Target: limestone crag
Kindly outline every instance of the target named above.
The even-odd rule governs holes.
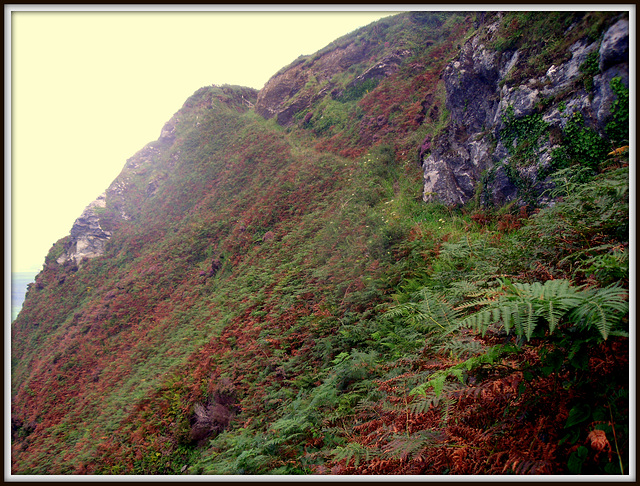
[[[63,264],[68,261],[73,261],[77,266],[85,258],[93,258],[104,253],[104,247],[106,242],[111,236],[111,232],[105,230],[100,226],[99,210],[106,208],[106,194],[104,193],[87,206],[79,218],[77,218],[70,232],[71,239],[65,251],[57,260],[57,264]]]
[[[520,195],[514,182],[505,169],[511,155],[500,139],[500,131],[504,125],[504,117],[510,109],[516,119],[540,112],[544,122],[561,131],[576,112],[581,114],[587,126],[602,134],[611,115],[610,108],[616,97],[609,84],[614,77],[621,77],[624,85],[628,86],[628,20],[619,20],[606,31],[600,41],[580,40],[569,48],[570,59],[562,64],[549,66],[541,75],[518,85],[509,87],[506,82],[510,72],[526,60],[520,51],[497,52],[485,47],[477,34],[462,46],[459,57],[448,65],[443,74],[447,96],[447,108],[451,114],[451,124],[432,140],[426,140],[422,145],[433,149],[421,152],[421,162],[424,174],[423,201],[438,201],[447,204],[461,204],[473,197],[484,172],[493,169],[493,176],[486,191],[490,196],[490,202],[499,205],[519,199]],[[517,168],[519,178],[525,179],[541,193],[549,187],[549,180],[537,180],[539,169],[549,165],[554,147],[552,139],[541,143],[537,150],[537,165]],[[580,67],[592,52],[597,52],[601,72],[594,76],[592,89],[588,91],[580,84],[582,74]],[[545,104],[550,100],[562,98],[562,103]]]

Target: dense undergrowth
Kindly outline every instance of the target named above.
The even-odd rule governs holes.
[[[206,88],[188,101],[171,148],[157,142],[153,164],[130,171],[125,201],[130,220],[117,219],[117,210],[108,206],[102,218],[114,232],[104,255],[77,266],[55,264],[67,240],[55,244],[12,329],[12,473],[27,474],[627,474],[629,470],[629,222],[628,111],[622,87],[605,153],[585,166],[573,151],[554,174],[553,206],[484,208],[475,201],[462,208],[423,203],[415,151],[422,139],[446,120],[442,87],[436,75],[473,21],[462,16],[418,18],[445,27],[439,39],[431,39],[429,56],[410,61],[397,76],[312,109],[338,113],[346,125],[311,123],[287,130],[259,117],[238,100],[236,89]],[[352,117],[392,119],[375,140],[368,131],[348,132]],[[440,101],[432,119],[405,90]],[[149,179],[160,181],[152,197],[146,192]],[[413,78],[407,70],[422,73],[428,58],[436,66]]]

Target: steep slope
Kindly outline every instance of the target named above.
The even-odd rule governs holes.
[[[16,474],[343,474],[624,473],[628,471],[628,198],[628,68],[621,14],[428,13],[399,14],[361,29],[279,71],[259,93],[243,87],[213,86],[199,89],[162,129],[161,136],[129,159],[120,175],[75,223],[69,236],[55,243],[12,328],[12,472]],[[564,150],[564,159],[533,184],[520,187],[499,170],[544,165],[543,151]],[[521,26],[546,20],[564,39],[536,58],[540,35]],[[524,110],[519,97],[556,63],[559,79],[550,75]],[[599,107],[586,126],[563,119],[562,104],[569,115]],[[514,312],[517,325],[510,330],[504,311],[517,296],[526,300]],[[538,111],[529,111],[543,91],[556,97]],[[497,317],[475,320],[465,314],[485,307]],[[592,140],[597,153],[581,153],[573,141]],[[530,141],[535,134],[536,153],[508,151]],[[589,59],[589,77],[567,75]],[[551,310],[537,300],[543,289],[559,309]],[[555,204],[531,215],[532,208],[548,200],[547,187]],[[593,99],[574,83],[586,88],[589,78],[597,88]],[[477,165],[463,185],[464,164]],[[515,209],[488,206],[516,200]],[[596,302],[607,314],[601,317],[587,302]],[[547,117],[542,131],[529,122]],[[464,207],[445,206],[439,202],[468,202]],[[429,186],[435,177],[452,183]],[[535,318],[521,309],[538,308]]]
[[[216,390],[219,372],[232,376],[236,386],[250,396],[274,380],[279,353],[293,345],[295,361],[305,361],[313,340],[300,329],[290,336],[283,335],[298,316],[326,313],[324,300],[344,299],[358,282],[377,273],[378,259],[385,258],[389,237],[378,220],[365,229],[360,207],[349,207],[349,218],[340,207],[355,194],[338,184],[357,168],[340,158],[304,148],[304,140],[292,142],[250,113],[238,114],[239,105],[229,107],[217,99],[219,87],[196,92],[179,114],[174,145],[162,147],[163,140],[148,146],[130,160],[121,175],[107,191],[107,205],[100,217],[111,234],[102,257],[76,262],[57,256],[77,247],[72,244],[74,236],[56,243],[13,331],[15,408],[22,408],[21,423],[41,422],[29,439],[30,463],[24,466],[32,472],[72,472],[93,466],[77,457],[100,451],[102,441],[113,447],[119,430],[140,414],[147,394],[155,394],[187,369],[192,386],[185,404],[200,400]],[[190,441],[188,416],[171,433]],[[148,192],[149,180],[159,180],[156,191]],[[78,424],[87,424],[82,430],[85,440],[78,436]],[[248,412],[253,406],[246,402],[242,408]],[[56,350],[43,354],[42,349]]]

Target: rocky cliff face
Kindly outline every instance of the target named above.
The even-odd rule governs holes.
[[[57,260],[58,265],[69,261],[74,262],[77,266],[81,262],[83,258],[92,258],[103,254],[106,241],[111,237],[111,232],[105,230],[101,227],[99,213],[106,207],[105,192],[87,206],[79,218],[77,218],[70,232],[70,240],[63,254]]]
[[[423,200],[460,205],[475,197],[483,204],[501,205],[514,201],[524,204],[545,202],[542,194],[551,187],[549,174],[562,166],[563,147],[574,132],[587,130],[606,138],[606,126],[611,116],[611,107],[617,96],[610,84],[616,76],[628,87],[628,20],[623,15],[601,33],[584,31],[590,20],[576,15],[558,38],[558,31],[535,45],[503,47],[514,19],[498,13],[493,15],[476,14],[475,33],[459,46],[459,54],[440,71],[440,79],[446,93],[444,107],[450,115],[443,130],[429,133],[418,149],[423,173]],[[410,97],[423,107],[416,113],[414,131],[422,124],[438,123],[439,114],[426,118],[426,111],[434,101],[435,89],[426,89],[421,78],[419,56],[431,48],[435,30],[425,29],[415,36],[409,45],[371,42],[362,32],[345,38],[339,46],[298,60],[271,78],[258,95],[255,111],[266,119],[275,118],[280,125],[310,127],[319,135],[324,125],[341,124],[338,107],[328,114],[326,99],[344,101],[344,93],[356,92],[358,86],[375,86],[382,80],[395,80],[394,85],[399,85],[398,72],[413,79],[411,90],[403,91],[404,102]],[[371,100],[364,97],[357,101],[359,108],[368,106],[371,113],[351,112],[350,123],[371,124],[372,120],[391,132],[397,132],[398,116],[391,124],[392,110],[370,108]],[[394,89],[387,81],[385,96],[388,105],[399,106]],[[379,137],[369,137],[361,133],[358,144],[380,144]],[[518,36],[538,38],[537,32],[524,34],[520,25]],[[343,133],[352,128],[340,126]]]
[[[524,204],[523,187],[538,195],[550,185],[545,176],[569,122],[581,117],[585,126],[603,136],[616,96],[611,87],[611,79],[619,76],[628,87],[628,20],[621,19],[609,28],[601,39],[591,42],[585,37],[569,47],[569,59],[561,64],[548,66],[541,75],[511,86],[506,82],[514,70],[527,63],[528,59],[520,50],[499,52],[488,48],[479,34],[468,40],[462,47],[459,57],[448,65],[443,74],[447,95],[447,106],[451,114],[451,122],[443,132],[422,145],[434,149],[421,153],[421,162],[424,173],[423,201],[438,201],[448,204],[461,204],[474,197],[481,181],[485,184],[484,201],[500,205],[517,199]],[[505,136],[505,124],[515,125],[518,120],[531,124],[530,131],[539,130],[539,137],[525,141],[532,146],[525,160],[516,158],[517,149],[526,137],[523,130],[514,136]],[[496,24],[486,27],[489,32],[497,30]]]
[[[162,177],[156,174],[152,167],[159,165],[158,156],[162,153],[156,145],[170,145],[172,140],[167,141],[167,135],[171,129],[169,122],[163,129],[162,134],[158,141],[149,144],[128,160],[123,170],[119,175],[99,197],[88,205],[72,227],[69,239],[65,246],[63,254],[57,258],[56,262],[61,265],[70,262],[80,265],[83,259],[89,259],[102,255],[105,250],[105,245],[112,235],[111,229],[114,225],[124,221],[130,221],[134,216],[129,199],[138,188],[134,178],[149,178],[148,182],[141,185],[146,186],[146,197],[153,195]],[[164,174],[163,170],[158,174]]]

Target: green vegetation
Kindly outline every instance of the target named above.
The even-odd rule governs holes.
[[[509,109],[499,139],[509,149],[512,180],[534,164],[547,137],[556,136],[559,149],[548,169],[537,177],[551,180],[547,194],[555,203],[544,207],[485,207],[478,200],[457,208],[423,203],[415,151],[449,123],[444,88],[438,75],[473,28],[472,14],[416,13],[389,18],[336,41],[339,46],[357,39],[375,44],[372,56],[382,56],[398,47],[418,47],[390,78],[351,85],[363,65],[334,79],[341,95],[323,97],[297,116],[299,125],[285,129],[256,115],[244,101],[256,93],[243,87],[209,87],[196,91],[179,114],[173,144],[151,143],[121,175],[123,201],[109,200],[101,217],[113,233],[104,255],[75,265],[55,263],[71,238],[55,243],[12,328],[12,473],[23,474],[628,474],[632,449],[629,415],[629,229],[628,90],[615,78],[611,85],[617,96],[605,140],[575,116],[555,135],[537,112],[517,119]],[[539,15],[509,12],[500,27],[509,31],[499,45],[534,49],[539,44],[528,25],[540,27]],[[594,14],[551,14],[551,43],[559,28],[602,17]],[[538,187],[522,187],[522,194],[539,199]]]
[[[613,78],[610,84],[613,91],[617,96],[611,108],[612,120],[607,124],[606,131],[613,144],[617,146],[624,144],[628,144],[629,140],[629,90],[623,84],[620,78]]]
[[[358,100],[364,95],[377,86],[378,82],[375,78],[370,78],[360,83],[351,85],[336,99],[341,102],[345,102]]]

